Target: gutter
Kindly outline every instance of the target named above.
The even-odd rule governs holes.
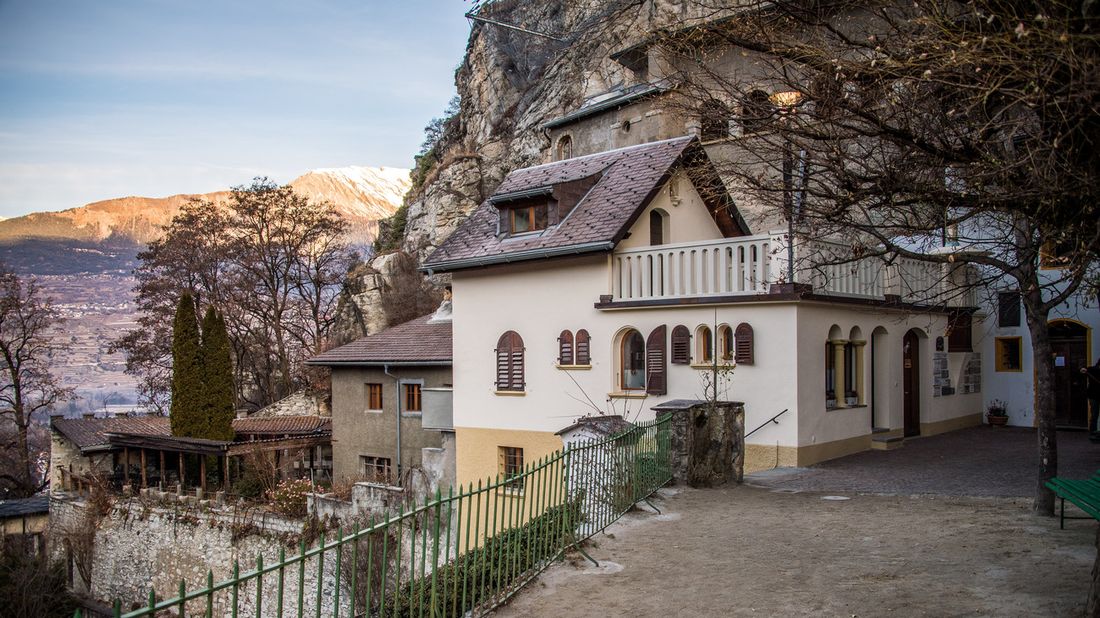
[[[372,361],[347,360],[345,361],[319,361],[311,359],[306,361],[305,364],[311,366],[351,367],[430,367],[453,366],[451,359],[434,361],[430,360],[426,361],[390,361],[386,360]]]
[[[571,246],[528,250],[480,257],[451,260],[434,264],[424,264],[419,270],[430,275],[434,274],[484,266],[541,259],[606,251],[610,251],[614,248],[616,243],[612,241],[602,241]]]

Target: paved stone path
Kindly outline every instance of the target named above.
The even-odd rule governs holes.
[[[901,450],[864,453],[807,469],[751,475],[746,485],[707,490],[667,488],[656,502],[663,514],[635,511],[592,540],[590,552],[601,564],[596,568],[578,555],[549,569],[496,613],[502,616],[845,616],[1082,616],[1095,550],[1096,522],[1072,521],[1059,531],[1057,519],[1035,516],[1030,509],[1035,460],[1035,431],[982,427],[908,442]],[[1100,445],[1091,445],[1084,434],[1060,434],[1062,473],[1084,478],[1100,467]]]
[[[889,451],[869,451],[822,463],[809,468],[781,468],[747,475],[746,482],[754,485],[805,491],[844,491],[887,494],[926,494],[967,496],[1032,497],[1036,491],[1037,439],[1035,429],[980,426],[935,436],[907,440],[902,448]],[[1085,432],[1059,431],[1058,435],[1059,475],[1075,478],[1087,478],[1100,468],[1100,444],[1090,443]]]

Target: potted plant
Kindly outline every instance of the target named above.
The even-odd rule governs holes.
[[[1004,401],[998,399],[994,399],[987,405],[987,420],[989,425],[996,426],[1002,426],[1006,425],[1008,420],[1007,405]]]

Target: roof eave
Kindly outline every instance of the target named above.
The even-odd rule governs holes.
[[[398,360],[324,360],[310,359],[304,364],[314,366],[325,366],[336,367],[341,366],[345,367],[354,366],[372,367],[391,366],[397,367],[402,366],[413,366],[417,367],[436,366],[453,366],[453,360],[426,360],[420,361]]]
[[[470,258],[465,258],[434,263],[425,263],[420,267],[420,271],[430,274],[456,271],[493,265],[528,261],[609,251],[615,248],[616,242],[612,241],[600,241],[586,244],[536,249]]]

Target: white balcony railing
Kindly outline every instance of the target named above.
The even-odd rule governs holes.
[[[787,236],[783,231],[773,234],[630,249],[616,252],[612,256],[610,282],[612,301],[642,301],[706,297],[767,294],[773,284],[787,282],[788,276]],[[945,304],[951,306],[973,306],[974,294],[970,287],[972,268],[902,258],[889,265],[876,257],[852,260],[853,246],[839,241],[812,240],[800,244],[796,242],[795,261],[795,282],[810,285],[816,294],[881,300],[892,294],[904,302],[920,304]]]
[[[772,281],[769,269],[770,235],[631,249],[614,253],[612,260],[612,295],[617,300],[649,300],[675,298],[767,293],[768,285]]]

